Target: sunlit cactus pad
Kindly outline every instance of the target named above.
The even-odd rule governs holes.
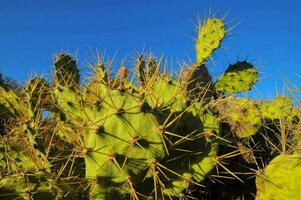
[[[262,113],[263,116],[268,119],[277,119],[281,118],[288,117],[292,111],[293,106],[292,102],[288,96],[279,96],[277,97],[271,101],[266,101],[262,102],[259,104],[259,108]]]
[[[208,59],[210,57],[214,50],[220,47],[221,42],[224,38],[226,34],[225,25],[223,21],[223,20],[216,18],[210,18],[206,20],[205,20],[201,26],[199,28],[198,33],[198,37],[196,41],[196,49],[197,61],[198,63],[202,63]]]
[[[264,170],[263,173],[258,175],[256,179],[257,190],[257,194],[256,199],[261,200],[271,199],[288,200],[297,200],[301,198],[301,180],[300,182],[301,176],[301,165],[300,161],[301,157],[300,154],[296,154],[288,155],[282,154],[273,159]]]
[[[234,64],[229,66],[228,68],[220,78],[219,78],[215,84],[215,89],[218,91],[226,92],[232,94],[242,92],[249,91],[258,79],[258,72],[256,68],[249,63],[245,61],[241,62],[238,62]]]

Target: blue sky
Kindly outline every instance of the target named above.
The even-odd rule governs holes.
[[[220,11],[221,15],[229,10],[227,21],[236,20],[233,24],[240,22],[239,26],[232,31],[232,35],[223,42],[224,49],[219,50],[214,54],[215,66],[211,64],[207,67],[215,76],[219,76],[229,64],[246,58],[257,65],[261,73],[259,82],[251,95],[258,97],[270,97],[276,94],[276,85],[280,92],[283,87],[283,80],[280,76],[284,76],[300,87],[301,78],[297,78],[297,74],[301,74],[301,38],[301,0],[281,0],[252,0],[247,1],[229,0],[153,0],[149,1],[143,0],[47,0],[0,0],[0,71],[4,74],[20,81],[25,81],[33,74],[50,73],[52,69],[52,58],[54,53],[60,51],[68,51],[77,56],[79,60],[79,67],[84,71],[86,63],[92,61],[91,57],[97,49],[101,52],[106,51],[107,55],[111,56],[118,51],[116,58],[116,67],[121,59],[128,56],[129,60],[133,57],[135,50],[141,51],[143,47],[158,56],[164,54],[176,69],[178,60],[195,60],[194,43],[192,38],[197,37],[193,23],[197,23],[197,16],[202,16],[211,7],[213,11]]]

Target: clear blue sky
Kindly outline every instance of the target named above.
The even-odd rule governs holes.
[[[297,78],[296,74],[301,74],[301,0],[248,0],[244,1],[232,0],[141,0],[33,0],[0,0],[0,70],[3,74],[24,82],[32,74],[49,73],[52,69],[52,57],[55,52],[67,50],[78,55],[80,68],[84,69],[84,63],[91,61],[91,56],[97,48],[100,52],[106,51],[108,55],[112,55],[118,50],[117,60],[126,56],[132,58],[135,49],[140,50],[145,46],[146,50],[150,49],[158,56],[163,54],[174,62],[174,68],[177,60],[195,60],[194,44],[192,39],[197,36],[192,22],[197,22],[197,15],[202,16],[211,6],[213,11],[220,10],[223,14],[229,9],[228,21],[235,20],[242,23],[232,32],[233,36],[225,40],[223,45],[229,49],[217,51],[214,56],[217,66],[209,65],[210,70],[216,76],[220,75],[229,63],[237,61],[238,57],[243,59],[248,57],[249,61],[255,61],[261,72],[261,79],[252,95],[268,97],[275,94],[275,83],[280,90],[283,82],[279,74],[286,76],[300,87],[301,78]]]

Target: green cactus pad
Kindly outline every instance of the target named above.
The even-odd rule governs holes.
[[[257,175],[256,182],[257,192],[256,199],[259,200],[277,199],[282,200],[297,200],[301,199],[301,166],[300,162],[301,158],[299,154],[295,154],[289,155],[281,154],[272,160],[265,169],[262,174]]]
[[[208,110],[204,109],[200,103],[195,103],[185,112],[178,123],[179,136],[186,137],[186,139],[176,139],[174,144],[170,151],[170,155],[164,159],[163,164],[172,171],[170,174],[172,180],[171,184],[167,184],[166,195],[178,196],[180,192],[193,182],[201,182],[216,165],[215,158],[217,156],[218,148],[218,140],[216,136],[218,136],[220,132],[220,124],[218,119]],[[181,162],[181,166],[177,164]],[[171,137],[170,140],[174,141]]]
[[[116,177],[123,177],[118,180],[123,181],[128,173],[135,173],[145,167],[154,159],[161,159],[164,154],[162,140],[155,115],[147,111],[147,104],[139,94],[129,94],[121,92],[117,90],[109,90],[105,98],[100,100],[97,105],[90,105],[80,100],[76,94],[71,90],[67,88],[61,88],[56,90],[57,102],[66,114],[68,120],[72,123],[82,124],[82,128],[85,133],[87,150],[86,158],[86,177],[94,177],[99,175],[113,178]]]
[[[240,138],[244,138],[249,137],[257,133],[263,124],[260,111],[259,111],[254,102],[246,98],[236,98],[232,96],[217,101],[216,106],[217,109],[220,113],[222,120],[228,123],[231,127],[231,129],[236,136]]]
[[[216,91],[225,92],[232,94],[247,91],[248,92],[258,79],[258,72],[254,66],[245,61],[241,62],[238,62],[232,65],[230,65],[223,75],[216,81],[215,86]]]
[[[87,137],[87,144],[89,148],[94,149],[89,152],[86,159],[90,161],[90,157],[94,158],[95,160],[94,166],[98,164],[97,168],[93,167],[89,170],[87,176],[93,176],[104,173],[107,164],[110,170],[114,170],[114,166],[121,177],[121,175],[123,170],[117,169],[116,160],[120,165],[127,164],[124,168],[127,173],[136,173],[154,159],[161,159],[165,155],[158,123],[154,115],[143,108],[145,103],[141,97],[119,92],[116,90],[110,92],[108,95],[100,105],[101,109],[98,115],[102,117],[100,126],[97,132],[91,132]],[[90,162],[89,161],[86,166],[88,170]],[[109,165],[113,165],[110,168]]]
[[[138,79],[141,86],[144,87],[146,84],[147,86],[148,81],[154,77],[154,75],[157,75],[159,71],[160,66],[158,65],[157,60],[153,57],[151,56],[146,59],[145,60],[142,54],[141,56],[139,56],[137,60],[136,69],[138,73]]]
[[[21,170],[30,171],[35,171],[39,169],[36,165],[28,156],[24,155],[25,154],[21,152],[16,149],[7,149],[7,145],[4,144],[6,143],[0,143],[0,172],[9,172],[7,173],[17,172]]]
[[[97,200],[104,200],[119,199],[117,200],[125,199],[124,196],[128,191],[123,189],[123,185],[121,184],[116,183],[102,180],[97,180],[99,181],[91,181],[90,194],[89,192],[90,199]]]
[[[28,199],[38,200],[42,199],[49,200],[55,200],[58,193],[58,189],[52,184],[53,180],[48,175],[43,172],[38,172],[34,174],[28,174],[20,175],[16,174],[4,177],[0,182],[0,196],[5,197],[6,200],[13,199],[19,199],[30,200]]]
[[[292,101],[291,101],[289,97],[285,96],[278,96],[273,100],[269,102],[270,101],[264,101],[260,103],[259,104],[259,108],[264,118],[270,119],[272,120],[288,117],[292,111],[293,107]]]
[[[167,185],[165,189],[164,187],[163,194],[169,197],[180,197],[184,190],[188,188],[190,186],[192,178],[192,175],[189,173],[184,173],[182,176],[182,178],[179,178],[170,182],[170,185]]]
[[[224,22],[220,19],[214,18],[208,18],[199,28],[198,33],[198,37],[196,41],[196,47],[197,63],[203,64],[201,63],[203,63],[208,59],[215,49],[219,48],[222,41],[226,34]]]
[[[10,116],[14,115],[15,116],[19,114],[21,112],[25,112],[25,105],[23,101],[22,103],[16,93],[12,90],[9,89],[7,90],[1,87],[0,88],[0,110],[1,108],[0,116],[10,115]]]
[[[168,77],[161,75],[154,80],[154,83],[151,84],[150,87],[145,90],[146,98],[147,102],[149,103],[151,107],[155,108],[159,108],[163,110],[169,107],[172,112],[175,112],[183,110],[186,106],[186,100],[185,95],[181,86],[179,82],[172,79]]]

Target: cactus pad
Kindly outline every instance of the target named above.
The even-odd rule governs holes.
[[[259,108],[262,113],[263,117],[272,120],[281,118],[286,117],[288,117],[292,111],[293,107],[292,103],[289,97],[285,96],[278,96],[273,100],[269,102],[268,101],[264,101],[259,104]]]
[[[260,112],[254,103],[250,100],[246,98],[236,98],[231,96],[224,99],[219,100],[216,104],[217,104],[216,109],[220,112],[221,118],[231,126],[232,131],[237,137],[242,138],[248,137],[256,134],[262,125],[262,121]]]
[[[199,28],[198,33],[198,37],[196,41],[196,47],[197,63],[201,64],[205,62],[210,56],[213,52],[216,49],[220,47],[221,42],[225,36],[226,35],[225,26],[224,22],[222,20],[215,18],[209,18],[208,20],[204,21],[204,22]]]
[[[256,182],[257,192],[256,199],[261,200],[271,199],[292,200],[296,200],[301,199],[301,181],[300,183],[301,175],[301,166],[300,161],[301,157],[297,154],[288,155],[282,154],[273,159],[264,170],[263,174],[257,175]]]
[[[249,91],[258,79],[258,73],[256,69],[250,64],[245,61],[241,62],[238,62],[232,65],[230,65],[223,75],[219,78],[215,84],[215,87],[216,91],[226,92],[232,94],[247,91]]]
[[[201,65],[195,64],[188,69],[184,72],[185,89],[188,99],[193,100],[205,101],[205,102],[209,101],[212,96],[212,78],[208,71],[208,70],[204,64]]]
[[[55,65],[55,82],[61,85],[66,86],[71,86],[79,83],[80,75],[76,65],[76,61],[69,55],[64,53],[60,53],[55,56],[54,67]]]
[[[171,108],[169,109],[173,112],[184,110],[182,109],[186,107],[186,100],[184,92],[179,82],[168,77],[162,75],[162,76],[157,77],[151,85],[145,91],[146,95],[146,99],[150,106],[154,108],[160,108],[164,110],[164,108]]]

